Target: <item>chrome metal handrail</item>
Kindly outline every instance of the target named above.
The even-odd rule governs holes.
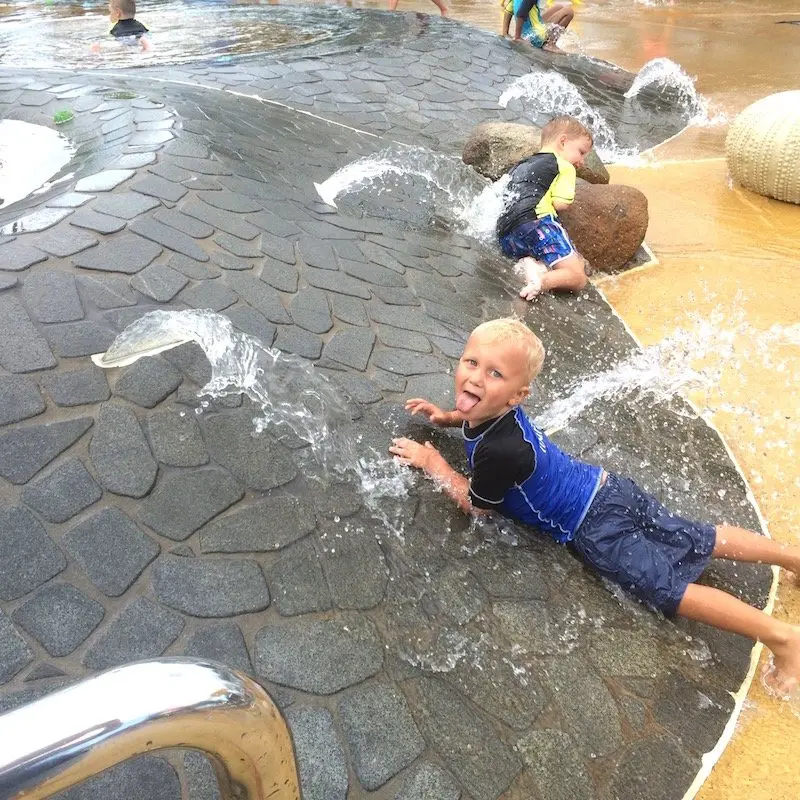
[[[286,722],[265,690],[248,677],[214,662],[180,658],[165,658],[139,662],[112,669],[0,716],[0,798],[47,798],[138,754],[169,748],[187,748],[201,751],[212,759],[223,800],[300,800],[300,788],[292,743]]]

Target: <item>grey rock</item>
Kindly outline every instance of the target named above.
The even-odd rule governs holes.
[[[143,152],[139,153],[135,153],[119,156],[111,165],[123,169],[138,169],[153,163],[156,159],[156,154],[151,152]]]
[[[23,283],[23,300],[35,318],[40,322],[49,323],[68,322],[82,319],[85,315],[77,292],[74,277],[68,274],[52,271],[28,276]]]
[[[263,281],[280,291],[290,293],[297,291],[299,277],[297,271],[293,266],[276,262],[267,261],[261,270],[260,277]]]
[[[167,265],[189,278],[195,280],[207,280],[216,278],[221,275],[221,270],[211,262],[199,262],[180,254],[172,254]]]
[[[105,195],[96,200],[93,204],[93,209],[98,212],[125,220],[130,220],[159,206],[160,202],[153,198],[144,196],[133,191],[127,191],[120,194]]]
[[[376,351],[372,362],[377,366],[387,371],[407,376],[425,374],[442,374],[447,372],[449,364],[435,356],[401,350],[388,350],[383,349]]]
[[[93,366],[88,368],[59,373],[45,379],[44,386],[57,405],[66,407],[103,402],[109,398],[111,393],[106,380],[106,371]]]
[[[138,660],[160,656],[180,634],[184,626],[184,619],[180,614],[165,608],[147,597],[138,597],[125,606],[105,631],[104,635],[90,647],[83,660],[84,667],[95,670],[104,669]]]
[[[105,214],[99,213],[89,208],[80,208],[73,213],[69,221],[71,225],[82,228],[94,231],[104,235],[109,235],[117,232],[121,230],[125,227],[125,222],[117,218]]]
[[[305,264],[309,266],[325,270],[338,271],[338,266],[333,249],[329,243],[323,240],[309,237],[301,237],[298,243],[298,248],[300,256]]]
[[[249,560],[213,560],[165,555],[156,565],[153,572],[153,586],[156,595],[161,602],[175,609],[196,617],[224,617],[260,611],[268,607],[270,600],[269,591],[259,564]]]
[[[58,355],[64,357],[82,357],[105,351],[112,343],[116,335],[115,331],[100,323],[93,320],[85,320],[77,322],[57,324],[46,327],[45,334],[53,350]]]
[[[574,739],[567,734],[557,730],[534,730],[518,741],[516,748],[531,772],[541,795],[549,800],[574,800],[578,798],[589,800],[594,796],[591,780],[578,753]]]
[[[148,267],[131,279],[131,286],[143,294],[159,302],[169,302],[188,282],[188,278],[176,270],[168,266],[157,264],[153,264]]]
[[[182,254],[197,261],[204,262],[209,260],[209,255],[195,242],[193,238],[180,231],[159,222],[152,218],[139,217],[130,224],[130,231],[167,248],[168,250]]]
[[[81,179],[76,184],[74,190],[79,193],[106,192],[110,191],[130,178],[136,173],[131,169],[109,169]]]
[[[281,557],[267,570],[267,578],[273,601],[282,616],[290,616],[331,609],[332,601],[322,568],[312,542],[304,539],[287,548],[281,553]]]
[[[102,490],[93,479],[79,459],[71,459],[58,466],[47,475],[30,482],[22,490],[22,501],[48,521],[58,523],[68,520],[98,500],[102,495]]]
[[[506,550],[497,550],[485,554],[471,562],[470,569],[490,595],[499,598],[510,598],[528,600],[542,600],[547,599],[549,592],[541,560],[537,552],[519,547],[510,553]]]
[[[0,376],[0,426],[20,421],[37,415],[46,409],[45,403],[36,384],[28,378],[20,376]]]
[[[344,295],[334,295],[332,298],[333,313],[336,318],[343,322],[353,325],[364,327],[369,326],[369,322],[363,302],[357,298]]]
[[[129,187],[134,191],[161,200],[165,200],[173,203],[178,201],[187,193],[187,189],[178,183],[174,183],[163,178],[153,175],[147,175],[134,183]]]
[[[308,331],[319,334],[326,333],[333,325],[331,314],[326,295],[323,291],[313,288],[307,288],[299,291],[292,299],[290,306],[291,315],[295,323]]]
[[[160,549],[157,543],[141,531],[131,519],[115,508],[105,508],[68,532],[64,538],[65,547],[87,575],[92,583],[106,595],[115,597],[124,593],[140,575],[144,569],[158,554]]]
[[[77,208],[94,197],[93,195],[89,195],[72,192],[69,192],[51,199],[46,202],[47,207],[62,208]]]
[[[260,248],[258,238],[251,241],[244,240],[226,233],[220,233],[215,238],[215,242],[221,247],[233,256],[250,259],[260,258],[263,254]]]
[[[391,348],[400,348],[415,351],[421,353],[430,353],[432,348],[430,342],[424,335],[417,333],[394,328],[389,326],[381,325],[378,329],[378,338],[381,343]]]
[[[185,234],[194,238],[206,238],[210,236],[214,233],[214,228],[206,223],[172,209],[161,209],[153,215],[154,219],[158,222],[173,228]]]
[[[292,707],[285,714],[292,733],[300,776],[302,795],[307,800],[346,800],[348,785],[347,764],[342,746],[338,738],[331,713],[327,709]]]
[[[26,508],[18,507],[0,508],[0,599],[7,601],[20,597],[36,588],[63,570],[67,563],[64,555],[48,535],[41,523]]]
[[[337,375],[332,375],[333,380],[343,388],[347,396],[358,403],[363,404],[368,404],[377,402],[382,399],[383,395],[378,387],[368,380],[357,375],[341,374]]]
[[[252,666],[243,635],[238,625],[234,622],[222,622],[203,625],[189,639],[183,650],[185,656],[196,658],[207,658],[218,662],[249,675],[253,672]]]
[[[394,800],[459,800],[461,793],[460,789],[451,775],[439,766],[431,763],[423,762],[413,768],[411,772],[404,781],[399,792],[394,796]]]
[[[98,308],[103,309],[114,309],[122,307],[136,305],[136,297],[127,284],[124,279],[105,276],[99,279],[85,276],[79,276],[78,281],[82,295]]]
[[[262,552],[280,549],[310,533],[315,528],[315,519],[312,511],[296,497],[278,497],[266,498],[266,499],[235,511],[207,525],[200,533],[200,550],[205,553],[221,552],[228,553],[251,552]]]
[[[325,346],[323,352],[325,357],[361,371],[366,370],[375,340],[375,335],[371,330],[353,329],[336,332]]]
[[[66,656],[82,643],[101,622],[105,613],[102,605],[79,591],[73,585],[60,583],[48,585],[24,602],[13,614],[14,622],[40,642],[49,654],[56,657]]]
[[[304,358],[312,360],[318,359],[322,352],[323,342],[320,337],[296,326],[280,326],[275,343],[275,347],[284,352],[291,353]]]
[[[205,440],[211,456],[251,489],[266,491],[289,482],[296,476],[296,467],[285,447],[273,441],[265,434],[253,436],[252,412],[243,411],[225,414],[204,420]]]
[[[66,676],[65,672],[54,666],[45,662],[41,662],[27,673],[24,679],[26,683],[41,680],[45,680],[49,678]]]
[[[0,610],[0,685],[5,684],[34,659],[34,655],[22,637],[4,613]]]
[[[57,363],[49,346],[44,338],[33,325],[27,313],[18,299],[11,296],[0,296],[0,366],[13,373],[31,372],[52,367]]]
[[[267,319],[274,323],[288,323],[292,320],[284,307],[279,293],[273,288],[253,275],[228,274],[226,278],[227,283],[236,291],[241,298],[264,315]]]
[[[406,287],[406,282],[404,278],[394,270],[370,263],[366,264],[358,261],[350,261],[342,260],[342,268],[346,274],[364,281],[371,284],[384,287]]]
[[[211,206],[204,202],[197,200],[187,202],[182,206],[181,211],[209,224],[218,229],[243,239],[250,240],[258,235],[258,229],[237,215]]]
[[[117,494],[133,497],[143,497],[151,488],[156,478],[157,468],[138,420],[132,410],[116,405],[105,405],[97,417],[98,422],[89,447],[89,454],[100,482],[107,489]]]
[[[183,762],[189,799],[194,800],[221,800],[219,786],[213,766],[210,760],[200,752],[188,750],[184,753]]]
[[[364,617],[341,616],[333,619],[293,621],[262,628],[256,635],[254,654],[256,671],[259,676],[276,683],[316,694],[331,694],[362,681],[378,672],[383,665],[383,647],[372,622]]]
[[[80,438],[93,424],[89,417],[61,422],[25,426],[10,430],[0,435],[0,474],[12,483],[23,484]]]
[[[304,271],[304,277],[310,285],[330,292],[369,300],[372,296],[370,288],[363,282],[345,275],[343,273],[319,269],[309,268]]]
[[[588,656],[603,676],[612,676],[655,677],[663,667],[663,658],[650,632],[615,628],[605,625],[602,631],[597,631],[589,637]]]
[[[506,747],[486,721],[479,717],[464,701],[459,694],[436,679],[425,678],[412,681],[421,701],[421,714],[417,719],[428,742],[437,749],[452,772],[463,785],[470,787],[470,794],[477,800],[494,800],[505,791],[523,767],[517,756]]]
[[[156,487],[141,507],[140,520],[159,533],[173,540],[182,541],[242,497],[244,492],[228,473],[215,467],[201,469],[185,470],[164,473]]]
[[[292,242],[274,235],[266,231],[262,236],[261,245],[261,251],[268,256],[287,265],[295,265],[296,259]]]
[[[179,800],[181,796],[180,781],[173,767],[163,759],[152,756],[144,755],[121,763],[89,779],[75,788],[53,795],[53,800]]]
[[[114,393],[140,406],[147,408],[152,408],[163,400],[178,388],[182,380],[181,374],[173,367],[162,359],[156,357],[141,359],[123,370],[114,387]]]
[[[351,690],[340,702],[339,709],[344,733],[353,757],[354,768],[361,784],[368,790],[375,790],[408,765],[425,750],[425,742],[415,724],[405,699],[394,687],[385,684],[371,683]]]
[[[238,330],[255,338],[263,345],[267,347],[272,346],[276,333],[276,327],[267,320],[262,314],[255,310],[244,306],[237,306],[226,310],[226,315]]]
[[[228,307],[238,300],[237,294],[220,282],[214,281],[202,281],[196,285],[183,289],[177,297],[178,301],[197,309],[209,309],[218,312]]]
[[[162,251],[161,246],[145,238],[127,232],[119,236],[102,241],[98,246],[82,252],[73,257],[73,263],[77,266],[86,269],[129,274],[137,273],[149,265]]]
[[[35,248],[12,241],[3,245],[0,251],[0,263],[4,270],[16,272],[24,270],[35,264],[45,261],[48,257],[47,253],[41,251]]]
[[[212,253],[212,261],[222,269],[228,271],[244,271],[252,269],[260,263],[251,258],[244,258],[221,250]]]
[[[4,291],[8,289],[12,288],[17,285],[18,281],[18,277],[16,275],[0,272],[0,291]]]
[[[148,425],[152,451],[157,461],[168,465],[186,467],[197,466],[207,463],[208,456],[195,415],[181,412],[174,408],[166,408],[155,412],[149,416]]]
[[[97,244],[98,240],[96,236],[85,231],[65,224],[43,234],[37,237],[36,244],[38,248],[51,255],[62,258],[71,256]]]

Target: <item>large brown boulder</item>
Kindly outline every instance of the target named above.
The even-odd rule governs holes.
[[[607,272],[619,270],[631,261],[644,239],[649,221],[647,197],[640,191],[632,187],[621,185],[593,185],[579,180],[576,190],[575,201],[569,208],[559,212],[559,219],[567,230],[575,247],[589,263],[592,269]]]
[[[486,177],[496,180],[520,161],[538,152],[541,146],[541,129],[534,125],[500,122],[486,122],[478,125],[470,135],[464,147],[462,160]],[[577,170],[578,176],[590,183],[599,184],[609,184],[609,173],[593,149],[587,156],[585,165]]]

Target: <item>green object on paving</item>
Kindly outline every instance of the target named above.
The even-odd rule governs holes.
[[[56,112],[53,117],[53,120],[56,125],[59,125],[71,121],[74,117],[74,113],[70,110],[64,109]]]

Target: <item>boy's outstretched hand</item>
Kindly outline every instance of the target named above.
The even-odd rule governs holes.
[[[401,464],[418,468],[428,473],[432,461],[437,457],[441,458],[437,450],[430,442],[426,442],[424,445],[404,437],[393,439],[389,452],[394,455]]]
[[[457,411],[451,412],[444,411],[433,403],[422,398],[413,398],[406,401],[405,409],[413,415],[420,413],[428,417],[431,423],[435,424],[441,427],[450,427],[460,425],[462,421]]]

